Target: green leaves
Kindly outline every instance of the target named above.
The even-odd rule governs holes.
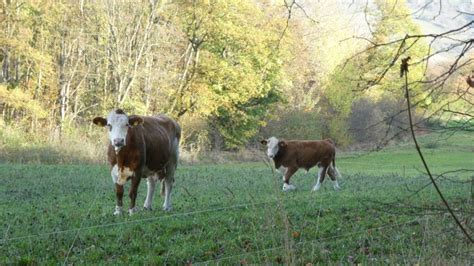
[[[407,34],[417,34],[420,30],[412,20],[404,1],[389,0],[391,1],[376,1],[376,11],[373,15],[376,22],[367,47],[361,48],[363,52],[345,62],[342,66],[335,69],[326,85],[325,94],[328,112],[326,116],[329,121],[327,127],[328,134],[342,144],[348,144],[351,140],[348,130],[347,120],[351,114],[353,102],[364,95],[368,96],[375,102],[385,99],[396,101],[403,100],[404,95],[402,90],[403,82],[399,75],[399,59],[408,56],[419,60],[425,56],[428,48],[427,44],[422,41],[408,41],[403,45],[399,42],[393,42],[394,40],[401,39]],[[423,80],[423,67],[420,63],[410,67],[409,82]],[[420,95],[423,88],[419,85],[412,85],[411,88],[414,94]]]
[[[277,32],[268,26],[262,13],[254,3],[237,1],[210,1],[210,3],[195,3],[184,8],[184,20],[180,22],[190,42],[198,41],[199,46],[193,45],[196,55],[199,51],[199,57],[190,58],[194,63],[187,78],[187,83],[181,96],[181,104],[196,96],[193,112],[204,115],[211,121],[217,123],[216,127],[219,133],[224,139],[226,148],[235,148],[242,145],[257,132],[261,120],[264,116],[268,107],[279,100],[278,88],[281,81],[281,63],[277,63],[278,54],[272,51]]]

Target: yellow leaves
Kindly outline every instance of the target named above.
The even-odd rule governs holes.
[[[48,114],[39,101],[35,100],[29,93],[25,92],[18,88],[11,89],[7,89],[6,85],[0,85],[0,103],[7,104],[12,107],[23,110],[30,114],[32,116],[38,118],[46,118]]]

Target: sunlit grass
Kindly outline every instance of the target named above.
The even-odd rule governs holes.
[[[1,222],[0,263],[63,263],[98,263],[122,264],[137,263],[178,264],[203,262],[231,264],[246,263],[334,263],[365,262],[388,263],[426,263],[442,261],[464,264],[468,261],[468,247],[450,217],[442,210],[443,206],[430,185],[418,193],[413,192],[429,184],[415,151],[403,146],[397,149],[357,156],[343,153],[336,163],[342,175],[341,182],[342,190],[334,193],[330,179],[324,182],[321,191],[310,193],[316,173],[314,169],[308,173],[300,171],[292,179],[298,190],[287,194],[281,191],[281,178],[262,162],[258,163],[185,166],[179,166],[173,196],[174,210],[168,214],[161,211],[162,197],[155,197],[153,212],[140,212],[133,216],[113,217],[114,198],[113,185],[106,165],[73,165],[1,164],[0,195]],[[446,146],[425,153],[434,173],[460,169],[472,169],[472,155],[467,148],[445,153]],[[471,189],[469,184],[453,182],[439,177],[440,186],[454,207],[465,224],[472,223]],[[472,172],[456,172],[449,175],[450,180],[465,181],[472,177]],[[146,186],[144,181],[140,187],[138,203],[142,205],[146,192]],[[419,208],[435,209],[426,212]]]

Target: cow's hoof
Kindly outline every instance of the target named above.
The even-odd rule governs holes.
[[[117,207],[116,205],[115,210],[113,214],[115,216],[121,215],[122,213],[122,207],[118,206]]]
[[[138,212],[138,208],[136,207],[132,207],[134,208],[130,208],[129,211],[128,209],[129,215],[133,215],[134,213]]]
[[[342,189],[338,186],[334,186],[334,190],[337,191],[341,190]]]
[[[148,207],[144,206],[143,209],[145,211],[152,211],[151,205],[150,207]]]
[[[285,192],[288,191],[295,190],[296,188],[294,185],[285,183],[284,182],[282,190]]]
[[[172,207],[170,206],[163,206],[163,211],[168,212],[172,210]]]

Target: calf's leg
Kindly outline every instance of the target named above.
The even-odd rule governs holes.
[[[328,174],[333,182],[334,191],[335,190],[340,190],[340,187],[337,180],[338,173],[336,169],[332,166],[329,166],[328,173]]]
[[[284,182],[282,190],[285,191],[293,190],[297,188],[294,185],[290,184],[290,180],[291,176],[299,169],[292,167],[288,167],[284,175]]]
[[[317,178],[316,177],[316,182],[317,182],[313,187],[312,191],[316,191],[320,189],[321,185],[321,184],[324,180],[326,174],[328,170],[328,165],[325,166],[321,167],[320,166],[319,170]]]
[[[284,182],[285,180],[285,175],[288,169],[287,167],[281,166],[277,169],[282,175],[283,179]]]

